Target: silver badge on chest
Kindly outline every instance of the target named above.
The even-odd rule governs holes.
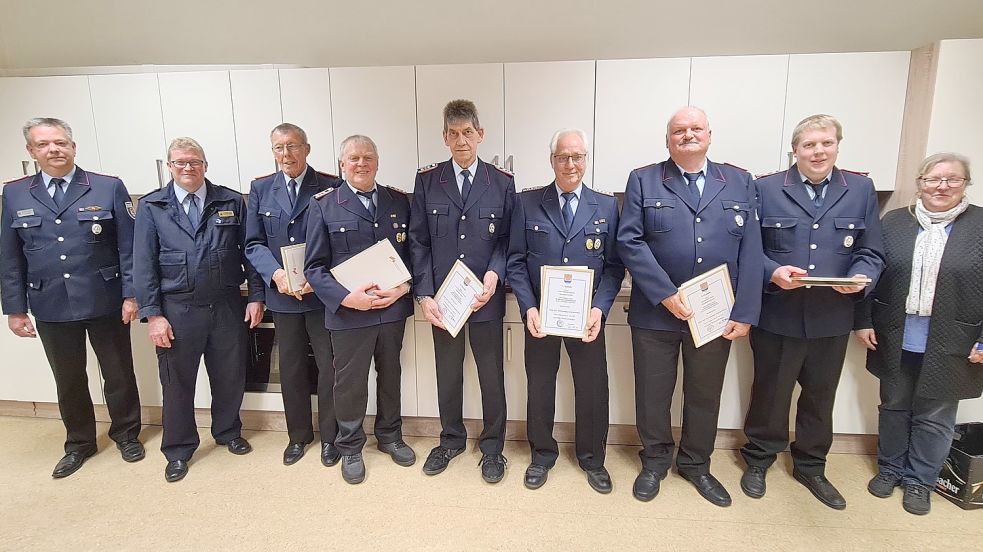
[[[854,242],[854,238],[852,235],[848,235],[844,238],[843,242],[843,246],[848,248],[853,246]]]
[[[495,228],[496,228],[494,223],[489,223],[488,228],[489,235],[490,234],[494,234],[495,232]]]
[[[101,224],[97,223],[93,223],[91,227],[91,231],[94,235],[98,235],[102,233],[102,228]]]
[[[743,227],[745,222],[743,216],[740,214],[736,214],[735,217],[735,223],[736,223],[738,227]]]

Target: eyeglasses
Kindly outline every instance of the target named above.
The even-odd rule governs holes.
[[[586,154],[576,154],[574,155],[552,155],[553,158],[556,163],[562,165],[566,164],[570,161],[572,161],[576,164],[581,164],[586,160],[587,156]]]
[[[942,182],[946,182],[950,188],[956,188],[960,187],[966,183],[968,179],[960,177],[944,178],[925,178],[923,177],[919,179],[924,185],[931,187],[938,187]]]
[[[303,148],[307,144],[288,144],[284,145],[277,145],[272,147],[273,152],[281,156],[285,151],[289,151],[291,153],[295,153]]]
[[[179,169],[183,169],[189,166],[194,169],[200,168],[204,165],[204,161],[198,160],[178,160],[176,161],[169,161],[168,164]]]

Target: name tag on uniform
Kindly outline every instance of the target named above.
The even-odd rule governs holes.
[[[19,217],[31,216],[35,215],[35,211],[32,209],[25,209],[23,210],[19,210],[16,212],[16,216]]]
[[[220,218],[226,218],[233,217],[235,216],[235,212],[230,210],[225,210],[221,211],[217,211],[219,212],[217,213]]]

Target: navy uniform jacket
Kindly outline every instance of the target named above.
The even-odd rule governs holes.
[[[330,273],[330,269],[384,239],[388,239],[408,267],[410,258],[407,236],[410,218],[409,200],[403,192],[376,184],[376,218],[372,217],[347,183],[338,188],[317,194],[310,202],[308,219],[305,275],[318,297],[325,306],[325,327],[329,330],[355,329],[403,320],[413,314],[412,294],[406,294],[387,308],[362,311],[342,306],[342,302],[349,293]]]
[[[569,232],[565,232],[556,185],[552,184],[546,187],[526,190],[516,195],[512,214],[508,262],[508,280],[517,299],[523,319],[529,307],[539,307],[541,287],[540,270],[541,266],[586,266],[594,270],[592,306],[601,309],[605,319],[621,286],[625,271],[616,253],[616,239],[618,224],[618,207],[616,198],[582,186],[578,206]]]
[[[0,235],[0,289],[4,314],[21,314],[31,311],[38,320],[49,322],[77,321],[120,313],[123,297],[134,297],[132,273],[133,207],[126,189],[119,178],[84,171],[77,167],[72,181],[68,186],[62,208],[57,208],[38,174],[7,183],[3,189]]]
[[[833,168],[822,205],[817,211],[805,188],[797,167],[756,180],[757,195],[764,249],[764,274],[765,290],[759,327],[773,333],[790,337],[813,338],[846,335],[852,330],[855,302],[872,290],[884,267],[884,256],[877,198],[872,180],[860,174]],[[847,277],[863,273],[874,280],[862,293],[844,295],[826,287],[802,288],[784,291],[769,281],[776,268],[789,264],[804,269],[812,276]]]
[[[166,296],[169,301],[178,301],[201,306],[238,297],[241,283],[248,277],[248,301],[264,301],[264,286],[244,255],[245,227],[244,223],[245,207],[241,193],[222,186],[217,186],[206,180],[206,197],[197,229],[193,228],[182,206],[177,203],[172,180],[166,187],[147,194],[140,199],[135,227],[134,250],[134,283],[141,319],[162,314],[162,299]]]
[[[314,293],[305,294],[302,301],[280,293],[272,280],[273,273],[283,267],[280,247],[305,243],[307,230],[307,210],[312,196],[326,189],[339,187],[341,180],[336,176],[316,171],[309,166],[303,181],[299,185],[295,205],[291,208],[287,188],[288,180],[282,171],[256,179],[251,183],[247,207],[246,232],[246,256],[265,283],[266,306],[273,311],[283,313],[298,313],[322,309],[323,306]]]
[[[509,240],[510,218],[515,192],[514,178],[511,174],[478,159],[472,186],[466,205],[462,200],[451,160],[420,170],[417,174],[414,191],[410,234],[415,292],[417,296],[434,296],[457,259],[461,259],[476,276],[483,279],[486,272],[493,271],[498,275],[499,285],[494,295],[487,304],[468,318],[469,322],[483,322],[503,318],[505,305],[506,260]]]
[[[707,161],[704,189],[698,206],[694,204],[688,185],[675,163],[668,161],[633,170],[628,179],[617,241],[619,255],[633,278],[628,321],[631,326],[653,330],[688,331],[687,322],[678,319],[660,302],[676,293],[680,284],[722,264],[727,264],[736,299],[729,319],[756,325],[760,310],[762,261],[760,228],[754,217],[754,192],[750,174],[734,166]]]

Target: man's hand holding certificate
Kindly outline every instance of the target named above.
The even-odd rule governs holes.
[[[331,269],[330,272],[339,283],[351,292],[342,303],[344,306],[358,310],[386,308],[409,291],[410,273],[389,240],[384,239]]]
[[[301,300],[303,294],[310,293],[312,290],[304,275],[304,259],[306,251],[306,244],[296,244],[288,246],[282,246],[280,250],[283,268],[273,273],[273,280],[279,292]]]
[[[461,261],[457,260],[451,269],[434,298],[440,313],[444,327],[454,338],[458,334],[470,315],[475,310],[474,305],[478,299],[485,291],[484,283]]]
[[[734,295],[727,266],[723,264],[682,284],[677,294],[663,301],[664,305],[678,318],[688,321],[692,338],[697,348],[719,337],[731,340],[747,335],[750,325],[729,320],[734,303]]]

